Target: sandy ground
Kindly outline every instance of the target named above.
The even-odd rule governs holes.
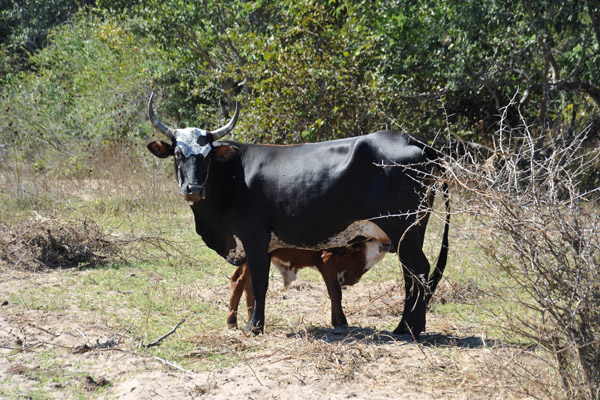
[[[269,306],[295,316],[302,322],[292,329],[275,321],[266,330],[266,334],[254,337],[227,328],[197,337],[197,350],[186,356],[200,360],[207,353],[238,352],[237,362],[208,370],[185,368],[172,361],[153,357],[139,350],[139,344],[126,333],[114,332],[101,323],[101,317],[93,324],[94,317],[75,307],[53,311],[31,309],[25,311],[2,294],[23,279],[44,281],[55,279],[60,283],[61,277],[72,272],[60,271],[51,274],[24,272],[15,275],[3,274],[0,280],[0,394],[8,398],[35,398],[34,393],[44,393],[51,398],[70,398],[73,393],[84,393],[97,398],[120,399],[325,399],[515,399],[530,398],[527,392],[536,393],[535,380],[545,376],[545,366],[532,352],[481,336],[476,326],[449,320],[434,313],[428,314],[428,330],[418,342],[374,328],[382,322],[400,320],[389,293],[400,293],[397,282],[361,283],[344,291],[344,304],[351,327],[346,330],[329,329],[328,301],[323,282],[298,281],[286,292],[279,281],[274,282],[270,291]],[[228,288],[224,286],[204,295],[218,297],[221,303],[228,294]],[[108,342],[110,338],[116,343],[84,352],[81,346]],[[48,379],[48,372],[59,368],[61,379]],[[178,340],[174,334],[169,340]],[[68,387],[80,388],[75,392]]]

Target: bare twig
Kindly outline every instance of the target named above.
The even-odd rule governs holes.
[[[77,329],[78,333],[82,336],[85,342],[89,341],[88,340],[85,334],[78,328]]]
[[[117,344],[120,344],[121,341],[125,335],[126,334],[129,332],[133,324],[133,322],[131,322],[128,327],[121,335],[117,341]]]
[[[264,386],[258,377],[256,373],[252,367],[247,360],[245,352],[243,353],[242,353],[244,361],[253,374],[258,383],[262,386]]]
[[[153,342],[146,345],[142,344],[143,348],[149,348],[154,346],[158,346],[164,339],[171,335],[176,331],[179,326],[185,322],[185,319],[182,319],[167,333],[154,341]]]
[[[498,267],[509,278],[500,284],[506,285],[506,291],[501,291],[503,304],[508,304],[504,311],[503,328],[509,334],[526,338],[543,347],[554,357],[556,374],[563,386],[564,395],[570,398],[596,399],[600,393],[600,374],[597,367],[600,362],[600,283],[600,260],[596,254],[600,244],[600,216],[592,190],[582,185],[592,171],[597,170],[600,148],[586,146],[590,133],[590,126],[571,133],[568,139],[554,141],[540,152],[540,140],[531,131],[513,98],[500,116],[499,128],[494,138],[494,159],[489,163],[472,162],[478,158],[466,154],[448,167],[448,178],[470,199],[455,206],[476,217],[478,223],[490,232],[491,245],[484,248],[490,262]],[[520,127],[514,129],[504,123],[509,107],[516,107],[516,113],[521,119]],[[594,88],[557,81],[554,85],[567,89],[587,90]]]
[[[48,334],[55,337],[58,337],[59,335],[48,330],[37,326],[31,323],[27,324],[31,327],[32,327]]]
[[[179,365],[175,363],[159,357],[155,356],[153,358],[169,366],[184,372],[191,374],[195,374],[195,372],[184,368]]]
[[[80,354],[97,349],[109,349],[114,347],[117,346],[117,342],[111,339],[106,338],[108,339],[104,342],[100,342],[97,340],[95,344],[91,345],[85,344],[84,345],[73,348],[73,353],[77,353]]]
[[[23,258],[29,251],[29,249],[27,249],[21,256],[18,260],[14,265],[13,268],[16,268],[19,264]]]

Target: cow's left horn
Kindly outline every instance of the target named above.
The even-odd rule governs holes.
[[[236,125],[239,115],[239,104],[236,100],[235,106],[235,110],[234,115],[230,121],[224,126],[218,129],[213,131],[209,131],[213,136],[213,140],[217,140],[222,137],[229,133],[234,127]]]
[[[148,112],[150,120],[153,126],[158,130],[164,134],[170,139],[172,140],[175,134],[175,130],[166,126],[157,119],[152,108],[152,104],[154,93],[152,92],[149,100],[148,107]]]

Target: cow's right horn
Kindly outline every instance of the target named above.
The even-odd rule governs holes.
[[[172,140],[175,134],[175,130],[166,126],[157,119],[154,113],[152,106],[153,97],[154,93],[152,92],[149,100],[148,107],[148,112],[150,120],[153,126],[158,130],[164,134],[170,139]]]
[[[213,136],[213,140],[217,140],[222,137],[229,133],[234,127],[236,125],[239,115],[239,104],[236,100],[235,106],[235,110],[234,115],[230,121],[224,126],[218,129],[213,131],[209,131]]]

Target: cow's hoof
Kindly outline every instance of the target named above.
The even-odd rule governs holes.
[[[332,317],[331,323],[334,328],[337,329],[343,329],[348,328],[348,323],[346,318],[343,314],[342,317]]]
[[[234,314],[232,314],[227,317],[226,321],[229,329],[236,329],[237,327],[237,316]]]
[[[249,335],[250,333],[256,335],[263,334],[264,332],[264,330],[262,326],[255,326],[251,324],[246,324],[242,330]]]
[[[347,333],[349,329],[348,325],[344,325],[346,326],[336,327],[334,327],[332,331],[332,333],[338,335]]]
[[[348,329],[349,326],[348,326],[347,322],[343,322],[345,323],[336,324],[332,324],[335,331],[336,330],[343,330]]]
[[[425,326],[410,326],[406,322],[402,321],[401,321],[397,328],[393,331],[394,334],[399,335],[408,335],[414,339],[418,339],[421,333],[425,330]]]

